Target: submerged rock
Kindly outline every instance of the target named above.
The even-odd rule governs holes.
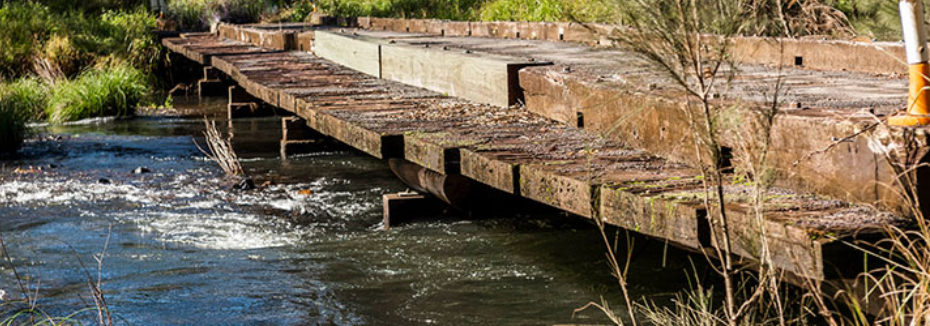
[[[111,184],[111,181],[109,179],[103,178],[101,178],[97,180],[98,185],[99,184]]]

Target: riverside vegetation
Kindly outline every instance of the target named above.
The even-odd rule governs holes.
[[[131,115],[139,104],[152,98],[153,73],[160,63],[161,50],[152,32],[157,18],[139,3],[134,5],[119,1],[88,1],[75,4],[69,1],[2,1],[0,5],[0,29],[5,37],[0,38],[0,138],[0,153],[16,152],[28,132],[27,123],[46,120],[53,123],[59,123],[93,117]]]

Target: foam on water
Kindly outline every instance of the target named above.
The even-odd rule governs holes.
[[[240,250],[276,247],[294,244],[309,232],[281,232],[281,228],[295,228],[264,214],[244,212],[238,207],[245,206],[274,209],[299,214],[305,214],[327,208],[344,206],[344,210],[337,214],[344,214],[363,209],[371,209],[373,204],[341,205],[333,201],[345,200],[350,193],[330,194],[323,187],[327,183],[276,185],[262,191],[240,192],[228,191],[201,179],[196,180],[184,175],[176,175],[159,187],[149,184],[104,184],[76,179],[62,179],[50,177],[0,183],[0,205],[14,204],[18,206],[46,206],[55,205],[77,207],[92,207],[102,203],[135,204],[133,210],[97,211],[92,213],[111,216],[117,221],[135,224],[144,233],[151,234],[155,239],[168,243],[179,243],[207,249]],[[300,190],[309,190],[311,195],[301,195]]]
[[[142,232],[151,234],[161,242],[185,244],[204,249],[241,250],[278,247],[297,243],[300,239],[291,232],[279,232],[263,218],[254,215],[229,212],[224,213],[210,212],[200,214],[196,213],[164,212],[128,213],[120,213],[112,214],[120,221],[135,223]]]

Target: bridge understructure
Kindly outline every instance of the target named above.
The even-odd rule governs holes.
[[[189,33],[161,41],[170,51],[218,72],[254,98],[299,117],[311,129],[380,159],[416,166],[423,171],[401,178],[455,206],[480,205],[480,198],[459,193],[487,189],[533,200],[584,218],[595,219],[696,251],[713,254],[724,231],[706,211],[704,186],[689,122],[683,113],[684,96],[662,75],[638,56],[611,43],[610,33],[623,32],[600,25],[579,30],[577,24],[448,22],[428,20],[359,18],[335,20],[330,24],[220,25],[216,33]],[[718,99],[733,117],[745,116],[749,110],[770,104],[767,91],[779,77],[788,85],[772,133],[770,161],[780,177],[775,187],[768,190],[761,220],[751,204],[752,186],[736,179],[724,186],[733,252],[748,264],[758,259],[763,238],[772,249],[770,261],[793,279],[839,280],[863,271],[861,253],[847,246],[846,241],[880,239],[886,226],[906,224],[908,202],[892,189],[896,176],[886,160],[887,150],[928,147],[926,129],[889,127],[876,121],[905,107],[907,83],[887,60],[837,62],[822,59],[830,52],[900,55],[896,45],[818,41],[735,39],[734,55],[742,60],[737,77]],[[736,159],[745,149],[738,134],[724,134],[723,145]],[[918,198],[928,191],[918,188]]]

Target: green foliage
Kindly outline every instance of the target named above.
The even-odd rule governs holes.
[[[0,8],[0,28],[5,36],[0,38],[0,76],[13,77],[21,76],[29,72],[33,58],[38,57],[45,58],[58,66],[67,74],[74,75],[84,67],[95,63],[101,59],[107,61],[114,57],[133,63],[139,68],[150,72],[154,67],[160,50],[160,46],[151,32],[155,27],[156,21],[154,16],[141,7],[130,11],[105,11],[101,13],[91,14],[78,10],[63,12],[55,12],[37,2],[4,2]]]
[[[167,15],[176,20],[181,30],[205,30],[209,27],[206,15],[207,12],[204,0],[172,0],[168,2]]]
[[[75,73],[84,66],[103,61],[110,61],[114,58],[131,63],[136,67],[150,72],[155,66],[161,48],[151,31],[155,28],[156,22],[155,17],[140,7],[133,11],[107,11],[92,17],[88,17],[81,13],[70,13],[66,15],[66,24],[61,33],[46,43],[45,55],[51,59],[54,58],[66,73]]]
[[[567,18],[563,20],[568,20],[585,22],[606,23],[618,23],[620,14],[629,7],[626,1],[618,0],[570,0],[565,2]]]
[[[287,20],[299,22],[307,20],[310,16],[316,9],[315,5],[312,1],[308,0],[299,0],[292,4],[289,10]]]
[[[168,0],[168,16],[176,20],[182,30],[199,31],[209,30],[212,24],[216,22],[225,22],[238,24],[259,22],[263,14],[270,12],[275,7],[271,1],[265,0]]]
[[[38,116],[47,101],[47,93],[46,86],[36,78],[24,78],[13,82],[0,84],[0,153],[8,153],[17,151],[21,146],[25,137],[28,133],[27,122]]]
[[[617,22],[618,4],[613,0],[322,0],[315,2],[319,10],[334,16],[362,16],[408,18],[425,18],[459,20],[510,21],[573,21],[613,23]],[[290,19],[296,22],[303,19]]]
[[[37,58],[49,61],[53,70],[59,69],[67,76],[74,76],[92,66],[103,70],[84,73],[75,80],[59,80],[54,87],[48,87],[32,78],[26,78],[4,85],[0,129],[3,150],[15,150],[21,143],[22,136],[15,136],[25,130],[19,122],[24,117],[38,117],[44,109],[51,121],[60,122],[96,116],[131,114],[135,106],[148,90],[148,74],[155,69],[161,48],[151,31],[155,28],[155,17],[140,6],[133,10],[109,10],[101,8],[123,8],[133,1],[111,0],[88,1],[86,7],[80,2],[72,2],[68,11],[53,11],[41,3],[32,1],[0,3],[0,30],[4,31],[4,37],[0,37],[0,78],[15,78],[28,74],[32,68],[32,61]],[[65,7],[66,2],[44,1],[57,8]],[[94,13],[88,6],[100,11]]]
[[[486,0],[321,0],[317,4],[322,11],[331,15],[340,16],[363,16],[409,18],[428,18],[458,20],[475,20],[478,16],[478,10]]]
[[[156,26],[155,16],[140,7],[133,11],[120,12],[114,11],[108,11],[100,16],[103,25],[102,42],[98,43],[99,47],[95,48],[95,53],[102,55],[114,55],[133,63],[139,69],[150,68],[155,64],[161,48],[152,32]]]
[[[851,25],[859,34],[881,40],[900,40],[902,36],[900,24],[900,17],[898,11],[897,2],[878,0],[860,0],[856,1],[848,0],[841,0],[837,2],[836,7],[848,17]]]
[[[496,0],[483,7],[481,11],[481,19],[487,21],[561,21],[565,17],[566,5],[562,0]]]
[[[111,116],[125,116],[133,114],[137,106],[151,91],[148,78],[142,71],[125,64],[117,64],[107,69],[87,71],[74,80],[60,82],[51,92],[49,102],[46,108],[46,114],[49,122],[58,123],[94,117]]]
[[[0,9],[0,30],[3,34],[0,38],[0,76],[8,76],[19,75],[25,72],[33,55],[54,30],[54,20],[48,8],[37,3],[29,1],[4,3]]]
[[[77,11],[87,13],[97,13],[108,10],[115,10],[136,8],[147,4],[149,0],[34,0],[49,8],[54,12],[73,12]]]

